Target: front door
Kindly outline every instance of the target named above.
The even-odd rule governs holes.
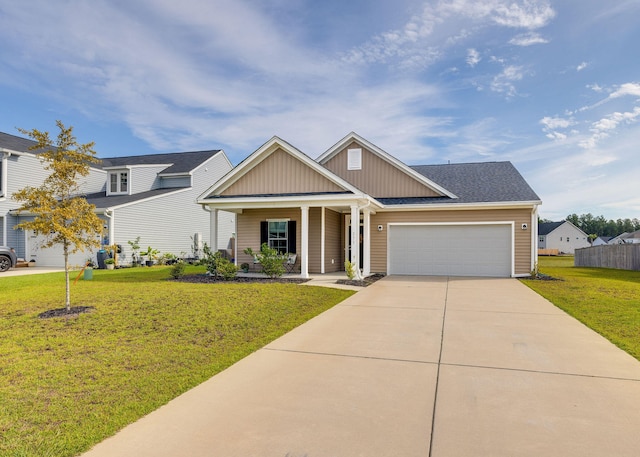
[[[345,237],[346,242],[345,251],[345,261],[351,259],[351,216],[347,214],[346,218],[345,229],[346,230]],[[362,270],[364,266],[363,257],[364,241],[363,243],[364,235],[364,226],[363,219],[360,219],[359,242],[359,268]]]

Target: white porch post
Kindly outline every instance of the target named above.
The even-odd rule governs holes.
[[[218,209],[212,208],[210,211],[210,241],[211,251],[214,253],[218,251],[218,242],[217,235],[218,229],[217,225],[218,213]]]
[[[325,207],[321,207],[321,250],[320,257],[321,266],[320,273],[323,274],[325,273]]]
[[[308,262],[309,220],[309,206],[301,206],[301,236],[302,240],[301,247],[301,278],[309,278],[308,267]]]
[[[366,277],[371,274],[370,255],[370,209],[366,208],[363,211],[363,254],[362,252],[363,260],[363,276]]]
[[[359,209],[357,205],[351,205],[351,259],[350,261],[353,265],[355,269],[356,273],[355,279],[362,279],[361,272],[359,266],[359,261],[360,255],[359,250],[360,222]]]

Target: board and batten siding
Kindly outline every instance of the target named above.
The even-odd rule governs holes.
[[[352,142],[323,165],[335,174],[352,184],[359,189],[374,197],[384,197],[388,198],[401,197],[421,197],[440,196],[435,191],[414,179],[401,170],[382,159],[377,155],[355,142]],[[362,148],[362,170],[348,170],[347,163],[348,156],[347,149]]]
[[[531,226],[525,230],[521,229],[522,224],[531,225],[531,209],[506,209],[504,210],[471,210],[414,212],[410,211],[400,212],[379,212],[371,217],[371,273],[386,273],[387,265],[387,235],[389,223],[449,223],[498,222],[514,221],[515,275],[529,274],[531,270]],[[384,226],[382,231],[377,230],[378,225]]]
[[[254,167],[236,182],[222,192],[222,196],[247,195],[276,194],[331,192],[339,192],[345,190],[312,169],[306,164],[281,149],[277,149],[262,161],[259,166]]]

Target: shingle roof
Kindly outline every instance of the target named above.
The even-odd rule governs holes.
[[[165,194],[184,189],[185,188],[163,188],[134,194],[132,195],[116,195],[106,196],[106,192],[93,193],[85,196],[88,203],[93,204],[99,209],[110,208]]]
[[[187,173],[213,157],[222,150],[214,150],[187,152],[157,154],[153,154],[134,156],[106,158],[102,159],[102,167],[114,167],[132,165],[172,164],[160,173],[163,174]]]
[[[542,222],[538,224],[538,231],[539,235],[547,235],[552,232],[560,226],[564,224],[567,221],[562,221],[558,222]]]
[[[456,195],[455,199],[443,197],[429,198],[411,198],[399,199],[379,198],[378,200],[385,204],[405,204],[454,203],[524,202],[539,201],[540,199],[516,169],[510,162],[484,162],[482,163],[446,164],[434,165],[421,165],[411,166],[412,169]]]
[[[103,158],[101,164],[92,165],[96,168],[116,166],[165,164],[169,166],[160,173],[165,174],[173,174],[188,173],[217,154],[222,151],[217,149],[215,150],[154,154],[134,156]],[[4,148],[19,152],[28,152],[36,154],[41,151],[33,151],[29,148],[37,143],[32,140],[1,132],[0,133],[0,148]]]
[[[35,141],[2,132],[0,132],[0,148],[3,148],[19,152],[26,152],[35,154],[39,152],[30,150],[31,147],[37,144]]]

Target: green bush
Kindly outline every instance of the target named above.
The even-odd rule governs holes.
[[[221,255],[220,252],[212,252],[209,246],[204,242],[203,250],[204,256],[201,263],[207,267],[207,271],[212,275],[216,277],[221,277],[226,280],[230,280],[236,277],[238,269],[236,265]]]
[[[182,278],[180,277],[184,276],[186,265],[184,261],[180,260],[179,260],[173,264],[170,269],[170,275],[175,279]]]
[[[345,262],[345,269],[347,276],[349,280],[353,280],[354,279],[356,274],[355,265],[351,262],[347,260]]]
[[[255,257],[262,266],[262,271],[268,276],[273,279],[274,278],[280,277],[285,273],[285,268],[283,263],[287,256],[279,254],[277,250],[269,247],[267,243],[263,243],[260,248],[260,252],[256,253],[250,248],[245,249],[244,253]]]

